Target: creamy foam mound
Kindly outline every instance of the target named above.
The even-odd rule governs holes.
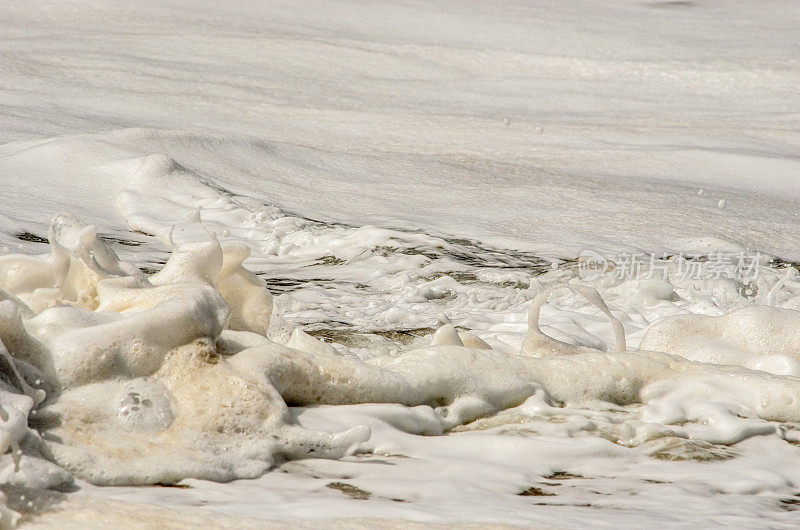
[[[718,316],[696,315],[677,315],[658,322],[648,329],[640,344],[640,348],[656,350],[672,353],[703,362],[740,365],[756,370],[762,370],[778,374],[800,376],[800,322],[797,311],[768,306],[749,306]]]
[[[627,350],[624,327],[593,288],[577,284],[566,285],[601,310],[613,324],[617,347],[608,352],[555,340],[539,329],[539,315],[552,289],[541,291],[530,306],[528,335],[517,353],[503,351],[446,321],[428,345],[396,355],[359,358],[340,347],[335,348],[301,331],[276,333],[272,297],[260,279],[242,266],[250,251],[244,244],[222,244],[213,233],[205,242],[177,245],[167,236],[173,252],[161,271],[150,275],[123,261],[99,238],[95,229],[61,213],[53,221],[49,236],[52,251],[46,256],[11,255],[0,258],[0,374],[0,449],[4,452],[4,481],[29,487],[56,487],[70,482],[73,476],[101,485],[172,483],[188,477],[220,481],[257,477],[282,460],[310,457],[338,459],[353,452],[371,433],[364,426],[337,433],[309,430],[294,423],[286,405],[385,403],[429,407],[436,428],[425,431],[439,433],[507,409],[539,415],[574,404],[599,401],[637,408],[631,419],[613,427],[615,440],[628,446],[667,436],[728,445],[759,434],[787,435],[780,422],[800,422],[800,381],[794,368],[800,312],[755,306],[715,318],[692,315],[673,317],[651,327],[638,351]],[[286,345],[270,339],[291,335]]]
[[[93,227],[84,227],[68,215],[56,216],[50,232],[52,251],[48,256],[6,256],[0,259],[1,298],[0,340],[11,352],[6,354],[4,406],[12,412],[3,424],[4,448],[29,441],[32,448],[31,461],[48,465],[39,455],[81,478],[97,484],[144,484],[177,481],[188,476],[223,481],[260,475],[277,460],[307,456],[342,457],[369,436],[365,428],[337,434],[311,432],[289,423],[285,401],[261,375],[241,371],[233,361],[234,353],[252,343],[266,343],[273,298],[255,275],[241,267],[249,252],[244,245],[221,246],[213,234],[207,243],[177,247],[161,272],[147,276],[130,264],[120,262],[114,252],[98,237]],[[61,472],[54,480],[68,481],[69,475]]]

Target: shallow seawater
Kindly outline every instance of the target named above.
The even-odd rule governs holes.
[[[486,525],[566,527],[795,527],[800,503],[800,257],[798,93],[798,3],[630,2],[460,2],[392,3],[309,1],[303,9],[282,1],[212,3],[178,0],[147,6],[75,1],[42,6],[11,0],[0,4],[0,456],[0,527],[187,527]]]
[[[168,525],[196,507],[219,525],[340,517],[430,522],[578,526],[590,518],[598,525],[633,525],[658,518],[672,524],[718,524],[723,514],[730,525],[791,524],[800,472],[793,464],[799,450],[800,354],[796,348],[800,283],[794,264],[714,238],[696,241],[694,251],[652,254],[588,252],[577,258],[517,250],[425,230],[311,220],[260,200],[213,186],[164,155],[125,159],[114,153],[85,171],[104,171],[125,183],[114,200],[128,227],[96,228],[67,214],[57,216],[51,229],[12,230],[25,255],[3,254],[4,343],[32,385],[48,392],[45,402],[10,400],[33,430],[10,430],[23,453],[17,473],[9,454],[5,473],[14,488],[60,492],[53,498],[8,488],[7,505],[30,522],[94,517],[106,507],[121,521],[131,520],[131,506]],[[14,375],[7,373],[8,389],[21,388]]]
[[[6,469],[15,486],[6,491],[8,505],[34,524],[65,510],[64,517],[89,517],[100,505],[124,512],[132,506],[174,514],[196,505],[224,525],[256,519],[283,520],[338,516],[429,521],[576,525],[589,516],[601,524],[637,524],[642,508],[677,521],[695,520],[705,501],[723,506],[731,521],[746,525],[761,517],[780,525],[792,516],[795,485],[799,413],[791,403],[800,398],[800,369],[792,340],[800,319],[795,288],[800,280],[791,266],[761,257],[759,276],[743,277],[741,268],[712,256],[664,256],[652,273],[626,279],[619,257],[599,273],[580,260],[546,259],[423,234],[299,222],[281,236],[294,242],[291,253],[246,258],[251,252],[224,227],[196,242],[174,243],[196,220],[159,238],[147,236],[135,250],[156,257],[169,241],[173,251],[155,273],[117,259],[130,245],[97,233],[67,214],[56,217],[49,236],[56,243],[49,257],[4,256],[6,311],[20,315],[21,329],[7,323],[3,338],[35,387],[47,388],[47,398],[29,417],[36,434],[13,434],[22,448],[21,472]],[[621,353],[609,315],[625,333],[628,349],[642,341],[669,348],[672,356],[644,351]],[[262,278],[276,269],[297,281],[291,290],[277,290]],[[44,494],[32,488],[32,472],[50,478],[38,484],[64,493]],[[695,499],[668,513],[660,510],[689,491]],[[387,250],[386,239],[402,250],[419,241],[421,252]],[[25,343],[41,344],[42,354],[25,353]],[[71,359],[89,345],[94,349],[80,363]],[[21,388],[8,371],[6,385]],[[319,259],[330,252],[340,256],[336,261]],[[686,278],[689,263],[698,275]]]
[[[11,352],[32,364],[49,396],[28,420],[43,442],[21,436],[23,475],[7,470],[14,487],[48,487],[67,492],[38,502],[12,488],[6,492],[8,506],[36,524],[65,509],[64,518],[89,517],[105,503],[122,522],[137,503],[153,517],[181,518],[184,509],[199,506],[223,525],[263,518],[276,521],[338,516],[450,522],[579,525],[589,516],[600,525],[635,524],[654,517],[695,522],[710,502],[734,524],[748,525],[766,517],[776,526],[791,519],[797,470],[786,462],[796,458],[800,364],[794,346],[800,279],[791,263],[712,239],[704,252],[650,255],[585,253],[578,258],[539,255],[425,231],[316,221],[208,184],[161,155],[110,168],[129,179],[116,201],[131,228],[100,231],[67,214],[56,217],[50,231],[16,233],[16,238],[38,257],[5,254],[4,285],[11,325],[2,337]],[[641,352],[617,353],[622,330],[626,348],[665,351],[679,358]],[[30,484],[32,472],[50,478]]]

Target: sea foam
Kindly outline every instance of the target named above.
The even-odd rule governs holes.
[[[31,487],[58,487],[77,477],[99,485],[136,485],[177,482],[188,477],[220,481],[258,477],[277,463],[298,458],[342,458],[370,439],[370,428],[361,425],[339,433],[312,430],[299,426],[287,411],[289,405],[382,403],[430,407],[437,434],[505,410],[529,410],[535,397],[538,409],[599,401],[621,406],[638,405],[639,413],[618,436],[619,443],[636,444],[653,440],[653,432],[728,445],[756,435],[786,433],[776,422],[800,422],[800,380],[797,376],[796,329],[800,329],[800,311],[754,306],[717,317],[683,315],[664,320],[650,328],[637,351],[627,349],[624,327],[594,288],[577,284],[565,285],[594,304],[610,319],[617,345],[609,352],[556,340],[539,329],[540,312],[554,288],[541,291],[529,306],[529,331],[519,352],[500,351],[469,332],[459,331],[446,319],[429,344],[398,354],[360,358],[295,329],[285,345],[268,338],[274,301],[260,278],[242,266],[250,251],[242,244],[222,244],[212,232],[204,242],[172,246],[172,255],[159,273],[147,274],[120,260],[92,226],[84,226],[69,214],[55,216],[50,231],[51,253],[43,256],[8,255],[0,258],[0,331],[3,377],[0,393],[0,449],[11,451],[6,470],[7,481]],[[420,429],[430,433],[430,420]]]

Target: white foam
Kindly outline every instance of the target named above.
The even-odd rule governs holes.
[[[769,310],[735,311],[755,304],[800,310],[800,282],[763,262],[758,278],[746,282],[727,268],[720,277],[686,278],[675,258],[665,278],[624,279],[618,252],[762,252],[797,259],[797,85],[795,4],[676,2],[536,4],[402,3],[380,10],[361,2],[332,5],[314,0],[303,10],[234,0],[221,7],[194,2],[191,7],[53,4],[44,12],[21,0],[0,4],[4,51],[0,161],[0,248],[27,254],[0,258],[0,334],[20,375],[50,397],[27,416],[32,429],[8,428],[23,452],[18,471],[10,453],[3,457],[2,482],[40,487],[61,485],[70,476],[36,452],[40,446],[53,448],[47,457],[97,482],[124,484],[202,476],[219,480],[258,474],[287,456],[344,455],[370,426],[372,438],[342,460],[305,459],[253,480],[222,485],[188,478],[193,489],[95,488],[79,480],[80,494],[148,503],[132,520],[180,506],[178,518],[202,503],[225,515],[285,519],[337,511],[355,516],[552,526],[712,526],[796,526],[797,426],[793,421],[796,371],[793,313],[777,314],[785,330],[771,328]],[[528,311],[540,290],[560,284],[589,284],[601,293],[606,314],[565,288],[538,299],[536,326],[528,334]],[[569,259],[588,249],[607,254],[617,267],[593,279],[579,277]],[[10,419],[34,400],[10,365],[3,365]],[[64,215],[47,255],[35,236],[47,236],[49,212],[78,211],[94,230]],[[285,408],[282,400],[401,400],[388,403]],[[675,356],[619,349],[619,326],[635,348],[653,323],[643,347],[670,350]],[[372,495],[369,501],[351,499],[328,483],[352,483]],[[123,512],[115,500],[89,513],[94,523]],[[452,320],[435,339],[436,317],[446,311]],[[534,486],[554,496],[516,495]],[[561,470],[584,478],[545,478]],[[269,426],[253,421],[267,410]],[[141,447],[154,449],[136,464]]]
[[[284,335],[287,346],[271,341],[273,300],[260,279],[241,265],[249,252],[243,245],[221,244],[213,233],[197,243],[173,244],[173,252],[160,272],[147,275],[120,260],[92,229],[62,215],[55,217],[53,235],[69,262],[56,274],[40,275],[42,261],[6,256],[20,271],[8,286],[24,285],[35,309],[10,293],[4,296],[1,339],[9,348],[6,374],[15,374],[2,398],[5,412],[3,445],[23,449],[7,480],[24,486],[63,484],[68,477],[52,461],[80,479],[103,485],[172,483],[189,478],[223,481],[258,477],[287,458],[341,458],[354,452],[390,452],[394,437],[367,441],[376,424],[365,416],[362,424],[346,420],[330,434],[298,425],[286,404],[341,407],[371,402],[403,407],[382,418],[401,431],[429,435],[462,429],[466,434],[542,422],[541,418],[567,417],[567,424],[546,426],[553,436],[600,436],[619,447],[635,447],[644,455],[678,454],[692,459],[702,443],[713,456],[756,436],[794,440],[792,425],[800,422],[800,392],[795,327],[800,328],[800,311],[755,305],[717,316],[684,314],[665,319],[646,330],[648,320],[632,318],[605,301],[597,290],[575,280],[539,290],[526,289],[528,330],[517,351],[498,327],[484,339],[455,327],[448,317],[426,345],[417,341],[388,355],[339,344],[334,347],[298,329]],[[612,270],[592,280],[616,303],[652,303],[652,316],[695,304],[679,298],[692,292],[679,276],[671,276],[655,289],[647,281],[611,281]],[[796,276],[775,273],[760,295],[771,300],[797,282]],[[589,329],[613,340],[611,348],[581,338]],[[639,350],[627,350],[627,331],[642,337]],[[567,313],[577,334],[558,322]],[[46,478],[35,479],[27,469],[40,469]],[[548,303],[576,305],[570,312]],[[33,278],[24,277],[29,262]],[[576,294],[590,303],[581,307]],[[39,381],[30,388],[25,378]],[[311,296],[306,303],[325,299]]]

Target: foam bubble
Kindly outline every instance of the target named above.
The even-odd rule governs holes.
[[[244,244],[220,244],[213,232],[202,241],[178,244],[168,237],[173,252],[161,271],[147,275],[120,259],[98,236],[96,230],[61,215],[54,222],[51,253],[40,257],[4,256],[0,310],[0,339],[8,349],[5,358],[0,447],[22,454],[8,471],[22,483],[57,484],[70,474],[97,484],[173,483],[189,476],[219,481],[257,477],[282,460],[309,457],[340,458],[366,446],[371,430],[363,425],[351,425],[337,433],[313,430],[297,425],[287,405],[386,403],[430,410],[420,428],[428,432],[445,432],[476,420],[502,423],[514,415],[567,415],[578,419],[570,429],[597,429],[620,445],[649,447],[654,451],[674,450],[650,447],[657,436],[732,445],[754,436],[788,436],[776,422],[800,422],[800,354],[796,350],[800,312],[766,306],[751,306],[719,316],[673,315],[649,328],[637,350],[629,350],[626,328],[645,325],[608,304],[597,290],[585,284],[557,282],[547,289],[539,280],[522,293],[529,301],[527,334],[515,350],[511,343],[461,330],[447,316],[433,335],[388,354],[326,343],[300,329],[276,331],[283,319],[274,315],[274,301],[261,279],[243,266],[251,251]],[[672,307],[678,292],[691,297],[691,290],[677,278],[607,282],[611,269],[591,280],[619,303]],[[581,298],[589,302],[573,315],[586,327],[613,339],[608,348],[597,338],[576,343],[575,337],[542,322],[553,310],[548,300],[575,306]],[[599,402],[604,407],[632,407],[623,419],[578,421],[586,407]],[[440,277],[424,287],[432,292],[455,287],[455,279]],[[404,322],[408,311],[396,307],[382,313],[386,322]],[[484,275],[484,281],[519,281],[521,277],[499,272]],[[789,274],[769,286],[780,290],[796,279]],[[18,469],[41,469],[40,480],[18,474]],[[25,443],[33,434],[34,424],[43,441],[34,447]],[[309,291],[308,302],[325,300]],[[492,303],[472,293],[476,304]],[[285,336],[283,345],[267,337]],[[435,304],[440,297],[422,297]]]

